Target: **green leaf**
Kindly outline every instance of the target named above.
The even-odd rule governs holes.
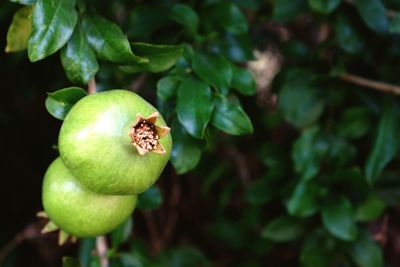
[[[365,23],[373,30],[377,32],[383,33],[388,32],[389,28],[389,23],[387,15],[387,11],[384,5],[381,0],[354,0],[353,2]]]
[[[255,206],[259,205],[263,205],[267,203],[273,197],[275,192],[270,183],[267,179],[258,179],[248,185],[245,190],[245,198],[247,202],[251,205]]]
[[[215,86],[219,88],[225,87],[229,87],[232,77],[232,69],[230,64],[224,57],[219,55],[209,54],[197,52],[193,55],[192,60],[193,68],[197,75],[203,80],[207,83]]]
[[[234,4],[230,2],[226,1],[222,1],[215,5],[214,5],[212,9],[207,11],[207,18],[211,20],[215,23],[221,28],[229,32],[237,34],[242,34],[247,32],[248,26],[246,18],[238,7]]]
[[[83,238],[85,239],[80,239],[79,245],[79,249],[78,253],[80,262],[82,263],[83,267],[89,267],[91,258],[91,254],[96,245],[96,238]]]
[[[190,135],[187,132],[177,121],[174,121],[171,128],[172,129],[171,133],[174,146],[173,144],[171,155],[171,161],[175,169],[178,174],[182,174],[186,173],[196,167],[199,162],[201,157],[202,147],[200,140],[194,138]]]
[[[393,17],[390,21],[390,24],[389,29],[390,33],[400,34],[400,13],[397,13],[394,18]]]
[[[334,236],[342,240],[351,241],[356,239],[358,230],[356,225],[354,221],[354,217],[353,210],[351,203],[347,198],[343,197],[331,201],[325,204],[322,208],[322,219],[324,227]]]
[[[345,110],[339,123],[338,131],[341,136],[354,139],[359,138],[363,136],[367,133],[370,128],[371,124],[371,112],[366,108],[362,106],[355,106]]]
[[[209,266],[208,260],[201,251],[196,248],[188,246],[179,246],[181,247],[176,247],[172,249],[168,250],[160,255],[157,260],[155,266],[182,267],[205,267]]]
[[[293,146],[292,153],[292,157],[294,162],[294,166],[296,173],[300,174],[303,180],[309,180],[315,177],[318,173],[320,168],[320,164],[323,159],[327,154],[329,150],[329,145],[325,139],[321,136],[319,128],[315,126],[315,127],[304,129],[300,136],[295,142]]]
[[[129,14],[127,20],[126,26],[125,28],[128,35],[129,36],[139,40],[145,40],[149,38],[152,34],[160,28],[164,26],[168,23],[168,18],[165,6],[157,5],[152,5],[140,4],[135,6]]]
[[[144,58],[137,56],[132,53],[128,39],[123,33],[118,25],[100,16],[92,14],[86,14],[83,18],[82,24],[89,43],[99,59],[108,61],[119,64],[140,63],[145,63],[149,61]]]
[[[28,53],[29,59],[33,62],[38,61],[54,53],[66,44],[72,34],[78,18],[77,12],[74,7],[75,5],[75,0],[61,0],[57,1],[39,0],[38,1],[35,6],[32,16],[32,30],[28,45]]]
[[[176,96],[180,83],[180,79],[176,77],[172,76],[168,76],[161,79],[157,82],[157,95],[161,100],[166,101],[170,100],[175,96]]]
[[[240,102],[234,97],[228,98],[222,95],[218,95],[214,97],[215,101],[215,108],[212,119],[212,124],[217,128],[229,134],[236,135],[251,134],[253,131],[253,127],[251,122],[249,118],[245,112],[242,108]]]
[[[256,83],[254,78],[252,74],[249,70],[243,68],[235,67],[237,66],[232,66],[232,70],[233,70],[231,86],[239,92],[244,95],[251,95],[255,94],[256,90]]]
[[[312,10],[324,14],[328,14],[334,11],[338,6],[341,2],[343,0],[308,0],[308,3]]]
[[[273,10],[273,19],[279,21],[283,22],[287,21],[292,20],[306,11],[307,11],[307,4],[306,0],[281,0],[277,1],[274,1]]]
[[[87,84],[92,77],[96,74],[99,68],[96,57],[88,42],[84,33],[80,26],[78,25],[75,30],[72,36],[65,47],[61,50],[61,61],[64,68],[67,76],[72,82],[82,84]]]
[[[26,49],[28,44],[28,40],[31,33],[31,20],[30,18],[33,10],[33,6],[25,6],[20,9],[14,14],[13,19],[7,33],[7,44],[5,50],[6,53],[20,51]]]
[[[381,249],[372,239],[367,233],[363,233],[355,242],[352,242],[348,252],[349,252],[350,256],[356,264],[357,266],[362,267],[383,267],[384,265],[383,254]]]
[[[262,237],[268,239],[278,242],[285,242],[294,240],[301,236],[303,232],[303,227],[299,220],[288,216],[284,216],[276,219],[270,222],[264,229],[261,234]]]
[[[178,119],[190,134],[197,138],[203,139],[205,129],[211,118],[214,104],[211,90],[207,84],[193,77],[186,77],[179,86],[177,96],[177,111]]]
[[[63,257],[62,259],[63,265],[61,266],[66,267],[80,267],[82,266],[78,259],[77,259],[70,257]]]
[[[375,183],[378,178],[386,165],[391,161],[396,154],[398,150],[400,143],[399,135],[400,131],[399,108],[396,102],[394,101],[386,101],[383,113],[379,122],[377,135],[375,139],[372,151],[369,155],[366,163],[365,170],[367,182],[371,185]]]
[[[335,24],[335,30],[337,41],[341,49],[347,52],[352,54],[361,53],[364,47],[364,41],[362,37],[355,27],[354,27],[350,21],[344,14],[340,13],[337,17]]]
[[[199,23],[199,19],[197,14],[193,9],[193,8],[188,5],[184,4],[174,4],[171,8],[169,12],[169,18],[174,21],[182,25],[192,34],[196,34]]]
[[[148,63],[132,63],[128,65],[120,67],[122,70],[128,73],[133,73],[145,71],[154,72],[161,72],[166,70],[172,67],[181,56],[184,50],[182,46],[174,45],[157,45],[145,43],[131,43],[132,50],[140,57],[148,59]]]
[[[223,38],[217,38],[211,42],[208,46],[209,50],[216,54],[222,54],[227,58],[233,61],[243,63],[254,59],[253,51],[253,47],[250,40],[249,35],[245,34],[238,35],[227,32],[223,35]]]
[[[18,3],[24,5],[32,5],[36,3],[38,1],[36,0],[8,0],[11,2]]]
[[[372,221],[380,217],[380,216],[385,209],[386,205],[384,201],[376,196],[371,195],[366,199],[358,206],[355,217],[357,221],[363,222],[367,222]]]
[[[315,214],[319,207],[318,198],[319,193],[319,189],[320,189],[316,183],[312,181],[300,181],[296,186],[286,205],[289,214],[293,216],[303,217],[307,217]]]
[[[163,200],[161,192],[158,187],[154,186],[153,186],[149,188],[149,189],[142,193],[138,195],[138,197],[137,208],[143,210],[153,210],[159,208],[161,205]]]
[[[83,89],[76,87],[70,87],[68,88],[61,89],[57,91],[48,93],[45,103],[46,108],[49,113],[54,117],[58,119],[63,120],[66,116],[69,111],[77,101],[86,96],[87,94]]]
[[[128,240],[131,235],[132,231],[133,222],[132,217],[129,217],[128,220],[127,220],[116,228],[116,229],[111,232],[112,248],[115,250],[117,250],[120,245]]]
[[[297,127],[301,128],[309,126],[316,122],[323,112],[324,107],[324,103],[321,97],[318,89],[311,84],[311,78],[312,74],[307,71],[296,69],[291,69],[287,75],[283,85],[279,92],[278,101],[278,106],[284,117],[288,122]]]

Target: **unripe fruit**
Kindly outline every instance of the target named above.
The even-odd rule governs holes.
[[[145,118],[158,111],[153,106],[135,93],[124,90],[111,90],[86,96],[76,103],[65,118],[59,136],[59,145],[60,155],[65,165],[79,182],[89,189],[102,194],[115,194],[128,195],[141,193],[149,188],[158,178],[169,159],[172,143],[169,131],[162,132],[163,136],[157,136],[157,141],[153,151],[146,151],[133,146],[132,128],[138,120],[138,116]],[[159,129],[166,125],[161,115],[157,120],[151,119],[151,123],[144,125]]]
[[[86,189],[78,183],[69,171],[64,165],[61,159],[57,158],[49,167],[45,175],[42,191],[42,200],[44,209],[50,220],[56,224],[60,229],[69,234],[81,238],[102,235],[109,232],[128,219],[135,207],[137,198],[136,196],[122,196],[102,195]]]

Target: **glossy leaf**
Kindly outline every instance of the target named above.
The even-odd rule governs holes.
[[[175,169],[178,174],[183,174],[195,168],[200,160],[202,151],[200,141],[188,134],[186,130],[176,121],[172,125],[172,129],[171,133],[174,146],[173,144],[171,155],[171,161]]]
[[[387,11],[384,5],[381,0],[353,0],[354,3],[357,9],[365,23],[373,30],[382,33],[389,31],[389,23],[387,15]]]
[[[346,197],[342,197],[325,204],[322,208],[322,218],[323,224],[328,231],[334,236],[340,239],[348,241],[354,240],[357,236],[358,229],[354,221],[354,215],[352,206],[350,201]]]
[[[321,136],[320,131],[318,127],[314,127],[303,130],[299,138],[295,142],[293,146],[292,152],[292,156],[296,173],[300,174],[303,180],[309,180],[315,177],[318,173],[320,168],[320,164],[323,159],[327,154],[329,150],[329,146],[326,140]]]
[[[228,98],[222,95],[217,95],[215,98],[215,108],[212,119],[212,124],[217,128],[229,134],[236,135],[251,134],[253,131],[253,127],[251,122],[249,118],[245,112],[242,108],[240,102],[235,98]]]
[[[148,60],[148,63],[134,63],[121,67],[123,71],[130,73],[143,72],[141,71],[157,72],[161,72],[167,70],[172,67],[181,56],[183,52],[183,47],[176,45],[157,45],[145,43],[131,43],[132,50],[139,56]]]
[[[346,52],[354,54],[359,53],[363,51],[364,41],[361,36],[357,29],[353,26],[349,19],[343,14],[338,14],[335,24],[335,31],[337,40],[340,47]]]
[[[343,0],[308,0],[308,3],[312,10],[324,14],[328,14],[334,11],[338,6],[341,2]]]
[[[57,91],[48,93],[45,103],[47,111],[54,117],[58,119],[63,120],[69,111],[76,102],[82,98],[86,96],[86,92],[82,89],[77,87],[68,87],[70,88],[65,88]]]
[[[140,5],[136,5],[130,12],[127,19],[126,26],[126,32],[129,37],[133,37],[139,40],[146,40],[156,31],[167,24],[169,19],[167,15],[166,8],[160,5],[152,5],[142,4]]]
[[[371,124],[371,112],[367,108],[360,106],[356,106],[348,109],[343,112],[342,117],[339,123],[339,127],[338,131],[341,136],[354,139],[359,138],[363,136],[367,133],[370,128]]]
[[[32,5],[36,3],[38,1],[36,0],[8,0],[12,2],[21,4],[26,5]]]
[[[313,215],[318,210],[319,206],[318,199],[319,189],[318,185],[314,182],[300,181],[295,188],[287,203],[287,209],[289,214],[293,216],[303,217],[307,217]]]
[[[256,90],[256,83],[254,77],[250,71],[246,69],[237,67],[236,66],[232,66],[232,70],[233,70],[231,86],[239,92],[244,95],[251,95],[255,94]]]
[[[90,79],[96,74],[99,68],[96,57],[88,42],[84,33],[80,26],[77,26],[72,36],[65,47],[61,50],[61,61],[67,75],[67,76],[72,82],[82,84],[87,84]]]
[[[31,33],[31,20],[30,18],[33,10],[33,6],[25,6],[20,9],[14,14],[13,19],[7,33],[7,44],[4,52],[14,52],[23,50],[27,48],[28,42],[29,37]]]
[[[358,207],[356,211],[356,215],[355,216],[357,221],[366,222],[367,222],[378,219],[379,217],[383,212],[386,206],[385,202],[381,199],[375,196],[371,195],[361,203]]]
[[[391,21],[390,22],[389,29],[390,33],[400,34],[400,13],[397,13],[394,18],[393,17]]]
[[[159,208],[161,205],[163,200],[161,192],[158,187],[154,186],[152,186],[147,190],[139,195],[138,197],[137,208],[143,210],[153,210]]]
[[[239,62],[243,63],[250,60],[253,60],[254,58],[251,41],[247,34],[243,34],[239,35],[226,32],[223,39],[217,39],[210,43],[208,47],[210,51],[216,54],[221,54],[232,61]]]
[[[75,5],[75,0],[62,0],[56,1],[38,0],[35,6],[32,16],[32,30],[28,45],[28,53],[29,59],[33,62],[38,61],[54,53],[64,46],[71,36],[78,19],[78,14],[74,7]]]
[[[382,115],[379,122],[377,135],[376,135],[373,147],[368,157],[365,168],[366,178],[369,184],[374,184],[385,167],[393,158],[399,149],[400,141],[399,137],[400,131],[399,107],[395,101],[387,101]]]
[[[196,248],[188,246],[178,246],[168,250],[161,254],[156,261],[154,267],[158,266],[179,267],[205,267],[210,266],[207,259],[200,250]]]
[[[324,103],[317,88],[311,84],[311,75],[309,72],[296,69],[290,71],[286,76],[285,82],[279,92],[278,101],[279,108],[286,120],[290,123],[299,128],[309,126],[316,122],[323,112],[324,107]]]
[[[263,205],[267,203],[274,195],[274,190],[267,179],[257,179],[246,187],[245,196],[246,201],[250,204],[255,206],[259,205]]]
[[[229,87],[232,77],[232,69],[230,63],[222,56],[213,54],[209,54],[197,52],[193,55],[192,60],[193,68],[196,74],[203,80],[207,83],[215,86],[219,88],[225,87]]]
[[[70,257],[63,257],[62,261],[63,263],[62,267],[82,267],[82,266],[78,259],[77,259]]]
[[[114,230],[111,233],[112,248],[115,250],[117,250],[120,245],[128,240],[131,235],[132,231],[133,223],[132,217],[129,217],[128,220],[123,223]]]
[[[84,267],[89,267],[91,258],[91,254],[96,245],[96,238],[83,238],[85,239],[80,239],[79,244],[79,249],[78,253],[79,259],[83,266]]]
[[[359,267],[384,267],[383,259],[383,255],[382,250],[367,233],[363,233],[355,242],[352,242],[349,251],[350,256],[355,263]]]
[[[89,43],[99,59],[108,61],[119,64],[138,63],[144,63],[149,61],[147,59],[137,56],[132,53],[128,39],[123,33],[118,25],[100,16],[92,14],[86,14],[83,18],[82,24]]]
[[[175,96],[176,96],[178,88],[180,84],[180,80],[176,77],[172,76],[168,76],[161,79],[157,82],[157,95],[161,100],[166,101],[170,100]]]
[[[212,8],[212,9],[207,12],[207,16],[213,21],[220,27],[225,30],[232,33],[238,34],[242,34],[247,32],[248,28],[247,21],[245,17],[239,8],[234,4],[230,2],[226,1],[221,1]]]
[[[307,1],[305,0],[280,0],[274,2],[273,11],[273,19],[279,21],[288,21],[295,18],[300,15],[306,11],[307,11]]]
[[[183,80],[178,89],[177,98],[177,112],[178,118],[181,123],[191,135],[197,138],[203,138],[205,129],[211,118],[214,105],[211,90],[207,84],[195,78],[188,77]]]
[[[299,221],[294,218],[286,216],[282,216],[268,223],[268,225],[264,229],[261,234],[262,237],[268,239],[278,242],[284,242],[291,241],[300,237],[303,232],[303,226]]]
[[[196,12],[189,5],[183,4],[175,4],[170,8],[169,18],[174,21],[184,26],[191,34],[196,34],[199,23],[199,18]]]

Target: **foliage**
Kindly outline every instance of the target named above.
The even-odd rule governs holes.
[[[398,230],[393,230],[399,218],[395,208],[400,202],[399,159],[400,110],[397,96],[379,90],[388,83],[399,84],[400,48],[400,6],[396,1],[368,0],[294,0],[264,1],[256,0],[152,1],[14,0],[24,6],[17,10],[17,4],[11,4],[16,11],[7,35],[7,53],[26,49],[30,61],[50,60],[58,55],[68,81],[60,86],[60,77],[46,77],[55,81],[47,96],[46,107],[51,116],[62,120],[76,101],[87,94],[81,88],[96,76],[98,90],[122,87],[137,90],[155,103],[172,129],[173,147],[170,165],[164,172],[158,184],[138,197],[138,214],[111,233],[112,243],[107,254],[112,267],[164,266],[265,266],[266,261],[270,266],[343,266],[376,267],[395,265],[388,256],[385,264],[383,255],[396,249],[382,244],[387,240],[398,239]],[[100,266],[99,257],[92,253],[95,246],[93,238],[79,241],[79,259],[64,258],[64,266]],[[361,84],[355,77],[369,79]]]

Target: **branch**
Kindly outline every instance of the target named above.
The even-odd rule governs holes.
[[[354,75],[345,73],[339,76],[339,79],[348,82],[361,86],[381,91],[388,93],[392,93],[395,94],[400,95],[400,86],[395,85],[383,82],[371,80]]]
[[[108,248],[107,243],[105,236],[98,236],[96,239],[96,248],[98,255],[100,259],[100,263],[101,267],[107,267],[109,266],[109,262],[107,256],[107,252]]]

